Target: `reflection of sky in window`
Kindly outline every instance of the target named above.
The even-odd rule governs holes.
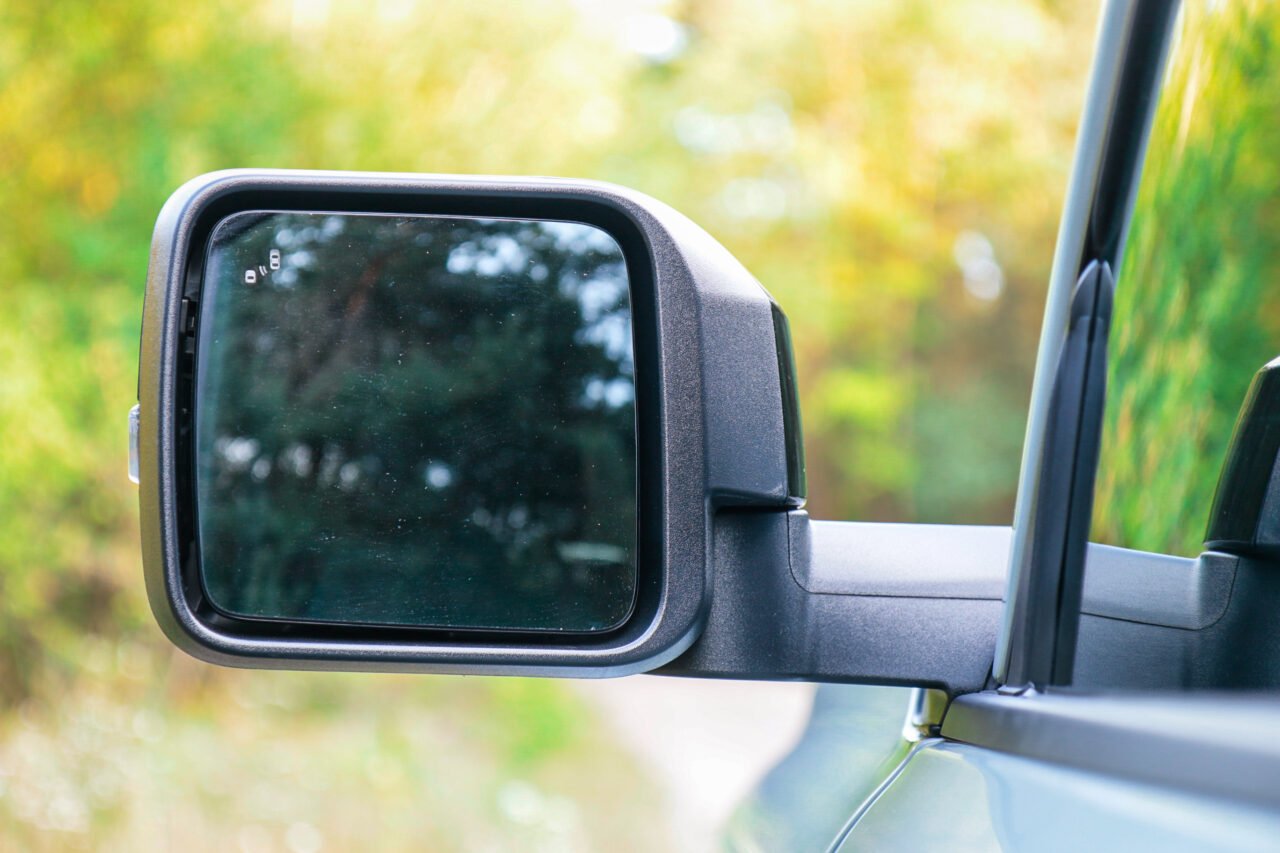
[[[345,231],[347,215],[333,215],[325,217],[320,226],[308,225],[297,229],[285,226],[276,232],[276,244],[282,249],[287,249],[315,242],[328,242]],[[314,218],[314,214],[303,214],[308,220]]]
[[[616,241],[604,230],[580,223],[548,221],[522,221],[531,242],[550,236],[554,251],[578,257],[594,255],[588,262],[571,267],[557,284],[562,294],[577,298],[586,327],[579,335],[577,341],[602,348],[629,376],[632,372],[632,349],[626,268]],[[473,274],[488,278],[509,275],[524,275],[534,282],[543,282],[550,271],[516,235],[503,230],[461,243],[450,249],[445,268],[457,275]],[[346,215],[327,216],[319,225],[288,223],[276,231],[274,244],[283,251],[281,269],[270,277],[272,286],[289,290],[297,284],[300,271],[314,267],[316,256],[306,246],[328,243],[346,231]],[[471,218],[478,225],[506,226],[510,220]]]
[[[619,262],[598,268],[594,277],[582,281],[566,274],[560,282],[561,291],[577,297],[585,326],[576,335],[578,342],[600,347],[610,359],[617,363],[624,374],[633,375],[632,330],[626,297],[627,287],[624,264]]]
[[[436,460],[431,460],[423,467],[423,479],[427,488],[439,490],[448,488],[453,483],[454,474],[450,466],[443,462]]]

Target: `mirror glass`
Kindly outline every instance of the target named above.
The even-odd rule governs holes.
[[[206,259],[198,338],[194,448],[199,561],[205,595],[215,608],[243,618],[469,629],[593,632],[615,628],[629,616],[636,591],[637,487],[634,363],[628,273],[622,249],[606,231],[580,223],[459,217],[261,211],[235,214],[216,225]]]

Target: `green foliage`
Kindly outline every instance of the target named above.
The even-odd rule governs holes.
[[[146,616],[126,589],[137,581],[119,568],[136,565],[136,520],[128,481],[121,482],[123,444],[116,391],[134,381],[135,364],[130,350],[137,326],[121,322],[120,297],[110,292],[88,292],[73,300],[53,288],[21,283],[0,291],[0,361],[4,375],[0,385],[0,596],[0,700],[9,705],[27,694],[42,667],[54,675],[74,675],[81,644],[93,633],[133,632]]]
[[[1280,241],[1275,238],[1280,220],[1280,78],[1274,73],[1280,57],[1280,9],[1273,4],[1237,3],[1214,9],[1197,4],[1187,5],[1153,129],[1150,151],[1117,288],[1116,313],[1112,331],[1110,378],[1093,534],[1096,539],[1133,548],[1191,555],[1200,552],[1212,498],[1234,421],[1253,373],[1280,352],[1280,291],[1274,286],[1280,273]]]

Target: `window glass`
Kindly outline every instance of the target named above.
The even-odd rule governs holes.
[[[1185,5],[1178,21],[1118,283],[1110,346],[1110,374],[1092,534],[1095,541],[1152,551],[1190,555],[1199,553],[1219,472],[1237,413],[1253,373],[1280,352],[1280,201],[1280,4],[1193,2]]]

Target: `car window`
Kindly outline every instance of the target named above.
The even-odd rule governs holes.
[[[1155,115],[1146,164],[1118,280],[1110,344],[1110,372],[1092,534],[1096,541],[1137,549],[1190,556],[1200,552],[1213,495],[1234,421],[1254,372],[1280,353],[1280,102],[1280,6],[1266,3],[1197,2],[1186,3],[1176,26],[1166,77]]]

